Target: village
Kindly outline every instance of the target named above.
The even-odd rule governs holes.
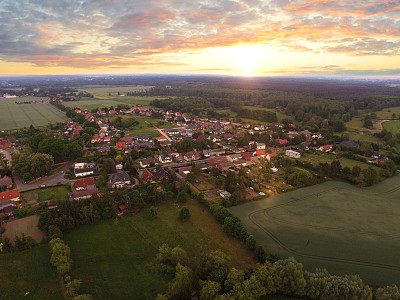
[[[240,201],[249,201],[275,195],[298,187],[288,182],[283,169],[288,162],[282,163],[282,156],[294,160],[301,160],[303,155],[329,155],[331,160],[336,159],[336,152],[340,149],[343,153],[349,149],[360,149],[361,144],[351,141],[343,141],[332,144],[324,144],[324,137],[318,132],[298,131],[294,123],[250,124],[189,115],[185,113],[169,111],[147,107],[134,106],[129,108],[101,109],[93,112],[76,108],[74,112],[75,116],[82,116],[81,123],[71,120],[64,125],[64,131],[59,133],[58,139],[68,141],[79,135],[90,124],[93,134],[84,146],[83,155],[58,176],[59,180],[52,185],[40,184],[40,178],[35,180],[37,188],[44,189],[54,186],[68,183],[71,187],[68,199],[77,200],[100,196],[100,191],[95,183],[103,175],[103,191],[126,187],[131,188],[140,183],[156,184],[174,174],[177,180],[186,179],[197,191],[202,192],[214,203],[226,202],[234,192],[238,195]],[[0,178],[0,210],[4,216],[12,217],[14,209],[23,208],[28,204],[20,194],[21,188],[26,189],[26,185],[19,180],[19,186],[9,173]],[[122,120],[136,117],[152,118],[162,124],[162,129],[152,125],[154,130],[160,136],[125,136],[123,129],[113,125],[116,119]],[[19,153],[17,139],[11,136],[0,141],[2,160],[1,170],[9,169],[12,163],[10,153]],[[383,165],[387,159],[375,151],[369,151],[362,159],[376,165]],[[228,173],[241,174],[234,184],[227,183]],[[315,184],[320,178],[315,171],[312,175]],[[105,157],[110,162],[112,167],[104,168]],[[302,170],[308,161],[304,161],[296,167]],[[49,202],[49,207],[55,207],[56,198]]]

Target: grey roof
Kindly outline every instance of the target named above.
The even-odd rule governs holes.
[[[116,182],[127,181],[131,181],[131,179],[128,173],[124,172],[120,172],[116,173],[113,173],[109,175],[110,182],[111,184],[115,184]]]

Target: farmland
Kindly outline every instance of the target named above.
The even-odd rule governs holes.
[[[343,182],[329,182],[305,188],[263,200],[231,208],[232,213],[241,219],[250,232],[255,236],[258,241],[270,251],[280,253],[284,256],[293,256],[305,265],[305,269],[325,268],[333,274],[358,274],[368,283],[378,285],[400,283],[400,266],[398,258],[398,250],[400,246],[399,234],[396,229],[400,227],[398,192],[400,188],[400,176],[389,179],[375,186],[361,189]]]
[[[27,251],[8,254],[0,254],[0,268],[1,272],[0,289],[1,293],[0,298],[4,300],[32,299],[33,300],[44,300],[63,299],[58,277],[55,271],[50,264],[50,259],[49,246],[46,244]],[[30,292],[29,296],[25,299],[24,295],[26,291]]]
[[[115,294],[121,299],[154,299],[157,293],[165,291],[167,284],[166,280],[151,269],[150,263],[155,256],[158,248],[163,243],[167,243],[172,246],[180,245],[192,258],[192,263],[198,262],[201,254],[217,249],[221,249],[232,257],[232,265],[238,268],[247,268],[255,264],[253,255],[241,242],[224,234],[220,225],[208,211],[203,209],[197,202],[191,200],[184,205],[189,208],[192,216],[190,220],[184,223],[178,220],[179,207],[174,203],[164,203],[158,207],[158,216],[153,220],[146,217],[144,212],[132,216],[128,215],[117,219],[83,226],[65,235],[66,242],[71,248],[74,265],[71,276],[82,279],[82,292],[91,293],[95,299],[115,299]],[[196,268],[196,264],[190,267]]]
[[[19,219],[6,223],[4,236],[8,238],[12,241],[14,241],[16,236],[22,237],[21,236],[23,233],[27,236],[32,236],[36,241],[36,242],[40,243],[42,239],[46,237],[45,233],[38,229],[37,226],[39,219],[38,215],[31,216]]]
[[[33,125],[36,127],[46,125],[49,123],[63,122],[67,120],[67,118],[64,114],[48,104],[43,103],[37,104],[16,104],[15,101],[30,101],[41,100],[37,97],[24,97],[22,98],[0,99],[0,130],[9,130],[32,126]]]

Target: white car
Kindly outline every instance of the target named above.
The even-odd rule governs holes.
[[[46,185],[45,184],[41,184],[41,187],[46,187]]]

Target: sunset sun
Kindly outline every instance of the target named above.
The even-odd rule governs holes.
[[[243,45],[241,46],[234,47],[234,51],[236,60],[237,68],[244,73],[252,73],[256,71],[259,67],[261,63],[262,58],[262,48],[258,45]]]

